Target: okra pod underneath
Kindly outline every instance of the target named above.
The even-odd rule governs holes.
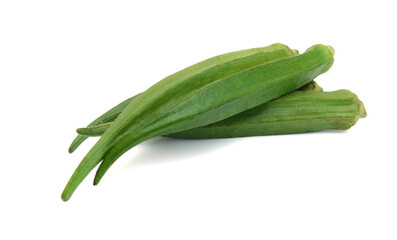
[[[354,93],[348,90],[340,90],[329,92],[297,91],[275,100],[261,105],[257,107],[241,113],[219,122],[205,126],[166,135],[175,138],[195,139],[212,138],[226,138],[270,135],[297,133],[318,131],[335,129],[338,130],[345,130],[350,128],[356,123],[358,119],[366,117],[366,112],[363,104]]]
[[[79,185],[96,165],[100,164],[94,179],[94,184],[98,184],[101,179],[113,163],[128,150],[141,143],[152,138],[206,125],[215,123],[294,91],[308,83],[319,75],[326,72],[332,65],[334,61],[332,47],[318,44],[311,47],[302,54],[249,68],[247,66],[255,56],[238,62],[231,62],[226,65],[212,65],[204,70],[200,66],[196,68],[188,68],[167,77],[150,87],[129,104],[110,126],[82,160],[67,183],[61,197],[64,201],[68,200]],[[223,70],[238,69],[236,73],[229,72],[225,75]]]
[[[75,131],[80,135],[86,137],[97,137],[102,135],[106,130],[113,122],[116,117],[120,114],[125,107],[123,109],[120,105],[119,110],[121,112],[115,113],[112,116],[113,120],[112,120],[108,117],[109,120],[99,124],[85,127],[86,128],[79,128]],[[296,90],[299,91],[311,91],[320,92],[324,90],[314,81],[313,81]]]
[[[277,99],[213,124],[167,135],[174,138],[186,138],[190,139],[207,138],[225,138],[255,136],[283,134],[318,131],[332,129],[343,130],[350,128],[357,122],[358,118],[364,118],[366,114],[364,106],[355,94],[347,90],[340,90],[332,92],[321,92],[322,89],[314,82],[305,86],[302,90],[309,90],[307,91],[297,91]],[[87,136],[100,136],[112,122],[92,127],[78,129],[77,133]]]

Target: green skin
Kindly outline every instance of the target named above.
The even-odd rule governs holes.
[[[232,74],[242,69],[241,67],[249,68],[254,66],[292,56],[300,54],[297,50],[288,48],[288,46],[278,43],[266,47],[249,49],[223,54],[210,59],[206,60],[184,70],[185,71],[189,69],[195,71],[199,70],[204,67],[214,67],[214,64],[221,65],[232,61],[236,61],[241,63],[242,60],[250,58],[252,61],[245,61],[244,65],[237,69],[228,69],[229,72],[225,72],[225,74]],[[87,127],[95,126],[97,125],[114,121],[118,116],[138,95],[136,95],[122,102],[105,113],[90,123]],[[69,153],[74,152],[87,138],[87,136],[78,135],[73,141],[69,148]],[[182,71],[175,74],[183,75]]]
[[[117,114],[141,98],[146,100],[138,102],[148,109],[144,109],[136,108],[135,114],[140,114],[143,121],[147,117],[154,118],[150,114],[156,107],[150,105],[158,105],[157,111],[162,102],[167,103],[172,106],[172,102],[179,101],[184,98],[181,93],[189,93],[211,82],[234,74],[246,69],[283,58],[293,56],[298,54],[296,50],[293,50],[282,44],[274,44],[266,47],[243,50],[220,55],[203,61],[180,71],[164,79],[156,84],[145,92],[144,98],[138,97],[133,101],[130,99],[125,101],[112,109],[91,123],[90,126],[96,125],[101,122],[114,120]],[[116,139],[123,135],[131,124],[125,119],[119,120],[124,115],[120,113],[120,117],[117,117],[121,124],[114,129],[109,134],[102,137],[81,162],[69,181],[62,195],[63,200],[67,201],[80,183],[97,164],[104,158],[106,153],[112,146]],[[78,135],[70,147],[69,152],[73,152],[87,137]],[[133,125],[142,127],[142,124],[134,123]],[[135,116],[130,122],[136,121]],[[174,96],[170,100],[169,96]],[[153,114],[158,114],[155,110]]]
[[[111,109],[93,121],[85,128],[81,128],[77,129],[78,136],[73,141],[69,148],[69,153],[74,152],[88,137],[101,136],[103,133],[109,126],[118,116],[138,95],[136,95],[122,102]],[[305,90],[322,91],[322,89],[316,82],[312,81],[313,82],[307,84],[300,89],[301,91]],[[287,52],[281,50],[279,55],[275,54],[270,55],[269,61],[276,60],[277,57],[280,57],[280,60]],[[297,50],[291,48],[291,56],[299,54]]]
[[[113,122],[118,116],[138,95],[136,95],[122,102],[105,113],[90,123],[87,127],[96,126],[100,124],[108,123],[109,122]],[[87,138],[86,136],[78,135],[73,141],[69,148],[69,153],[73,153]]]
[[[315,45],[300,55],[262,64],[254,67],[249,67],[256,55],[222,64],[218,64],[219,59],[214,58],[189,67],[166,78],[157,83],[141,94],[132,101],[109,127],[98,141],[81,162],[71,177],[62,194],[62,200],[68,200],[81,182],[96,165],[102,161],[94,180],[94,184],[98,183],[110,166],[125,152],[142,142],[152,138],[214,123],[279,97],[295,90],[310,82],[314,78],[328,70],[333,65],[333,52],[330,47],[322,45]],[[237,72],[231,73],[232,69]]]
[[[168,136],[176,138],[196,139],[209,138],[225,138],[270,135],[309,132],[333,129],[340,130],[346,130],[353,126],[359,118],[365,118],[366,114],[364,106],[357,96],[348,90],[337,90],[339,91],[327,92],[298,91],[238,114],[222,121],[205,126],[170,134]]]
[[[78,128],[77,131],[78,134],[83,136],[90,137],[94,137],[101,136],[106,130],[113,122],[114,121],[103,121],[97,125],[83,128]],[[323,89],[314,81],[312,81],[296,91],[308,91],[321,92]],[[102,115],[102,119],[116,119],[117,117],[122,111],[124,109],[120,103],[120,108],[118,113],[115,113],[110,116],[106,114]],[[212,128],[204,128],[208,131],[212,130],[210,129]],[[177,135],[175,135],[171,134],[172,137],[177,137]],[[246,112],[243,112],[238,115],[242,115]],[[267,103],[263,103],[269,105],[270,103],[271,102]],[[227,119],[220,121],[222,122],[227,120]],[[222,133],[219,137],[223,136],[223,134]],[[271,101],[278,101],[278,99]],[[210,137],[213,138],[217,136],[215,136]],[[197,138],[195,137],[189,137],[192,138]],[[132,99],[133,100],[134,96],[133,98],[129,98]],[[277,134],[276,132],[273,134]],[[279,98],[280,99],[284,97]],[[166,135],[169,136],[171,135]]]
[[[366,117],[366,112],[364,106],[355,94],[347,90],[340,90],[332,92],[322,92],[320,87],[314,83],[306,85],[304,91],[297,91],[228,118],[216,123],[167,135],[169,137],[191,139],[216,138],[226,138],[269,135],[318,131],[331,129],[344,130],[351,128],[357,122],[358,118],[362,118]],[[88,136],[100,136],[110,126],[111,122],[92,127],[78,129],[78,133]]]

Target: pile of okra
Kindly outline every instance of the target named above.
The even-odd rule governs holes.
[[[363,104],[354,93],[348,90],[326,92],[313,80],[319,75],[329,70],[333,64],[334,49],[330,46],[318,44],[311,47],[301,54],[285,45],[278,43],[265,47],[255,48],[232,52],[216,56],[190,66],[163,79],[144,91],[122,102],[94,120],[86,127],[77,129],[78,136],[74,140],[69,149],[70,154],[88,137],[101,136],[97,142],[85,156],[71,177],[62,194],[62,200],[67,201],[85,177],[99,164],[94,180],[94,185],[98,184],[108,169],[120,156],[133,147],[149,139],[161,136],[186,139],[226,138],[310,132],[332,129],[345,130],[353,126],[359,118],[366,118],[366,112]]]

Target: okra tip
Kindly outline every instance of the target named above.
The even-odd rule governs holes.
[[[299,51],[296,49],[291,49],[291,51],[293,55],[294,56],[299,55]]]
[[[96,178],[93,180],[93,185],[96,186],[98,185],[100,180]]]
[[[75,141],[69,146],[68,150],[68,154],[69,152],[70,154],[74,152],[76,148],[74,143]]]
[[[73,150],[71,147],[69,147],[68,152],[70,154],[74,152],[74,148]]]
[[[82,143],[88,138],[80,135],[76,137],[71,144],[68,150],[69,153],[73,153],[79,146]]]
[[[67,201],[68,201],[70,197],[66,196],[65,192],[64,194],[63,192],[61,196],[62,201],[66,202]]]

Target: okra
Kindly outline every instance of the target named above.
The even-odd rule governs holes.
[[[92,137],[101,136],[106,130],[113,122],[114,121],[110,121],[108,122],[104,122],[104,123],[93,126],[89,126],[84,128],[79,128],[75,131],[80,135],[88,137]],[[321,92],[323,89],[314,81],[312,81],[299,89],[296,91],[308,91]],[[269,105],[270,109],[272,109],[272,104],[268,103],[264,103],[263,105]],[[210,131],[210,128],[206,127],[205,129],[209,131]],[[244,115],[245,112],[238,114]],[[226,121],[228,120],[226,119],[221,121],[221,122]],[[278,99],[274,100],[272,101],[278,101]],[[279,99],[284,98],[283,96]],[[299,108],[299,104],[297,104],[298,106]],[[256,107],[259,108],[259,107],[260,106]]]
[[[331,92],[297,91],[272,101],[246,111],[216,123],[171,134],[167,136],[178,138],[192,139],[211,138],[225,138],[255,136],[309,132],[327,130],[333,129],[338,130],[345,130],[350,128],[356,123],[358,119],[366,117],[366,112],[363,104],[354,93],[348,90],[339,90]]]
[[[217,64],[218,59],[214,57],[211,63],[197,64],[174,74],[160,81],[142,93],[129,104],[104,133],[98,141],[82,160],[67,184],[62,194],[62,200],[68,200],[78,186],[93,168],[102,161],[94,180],[94,184],[98,183],[108,169],[123,153],[142,142],[155,137],[182,131],[214,123],[282,96],[303,86],[319,75],[327,71],[333,65],[333,50],[329,46],[319,45],[314,45],[301,55],[286,58],[252,67],[248,67],[257,54],[243,61],[233,61],[222,64]],[[223,69],[239,69],[235,73],[231,74]]]
[[[298,51],[295,49],[290,49],[288,46],[278,43],[266,47],[249,49],[228,53],[206,60],[195,65],[189,68],[195,68],[191,70],[199,72],[202,69],[214,67],[217,65],[227,64],[230,62],[240,62],[244,61],[244,65],[239,68],[223,68],[222,71],[224,76],[235,73],[242,70],[243,68],[247,68],[259,65],[265,63],[292,56],[297,55]],[[122,102],[105,113],[90,123],[87,127],[90,127],[114,121],[118,116],[137,96],[136,95]],[[86,136],[78,135],[73,141],[69,148],[69,153],[74,152],[78,147],[82,143],[88,138]],[[184,72],[188,71],[187,68]],[[184,73],[180,73],[181,76]]]
[[[174,133],[167,135],[168,137],[189,139],[210,138],[226,138],[283,134],[306,132],[318,131],[334,129],[337,130],[346,130],[353,126],[359,118],[366,118],[366,112],[363,104],[354,93],[348,90],[340,90],[332,92],[310,91],[318,85],[311,84],[305,87],[307,91],[297,91],[238,114],[219,122],[196,128]],[[100,136],[111,123],[107,123],[95,127],[78,129],[78,133],[90,136]]]

